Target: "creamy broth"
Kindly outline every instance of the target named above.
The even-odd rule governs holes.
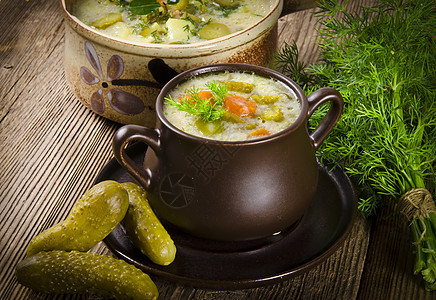
[[[243,30],[258,22],[272,10],[272,1],[244,0],[227,0],[213,1],[181,0],[176,4],[170,4],[166,5],[167,12],[161,7],[159,15],[154,12],[146,15],[139,15],[131,12],[128,5],[131,1],[103,0],[78,0],[74,5],[72,14],[87,25],[101,32],[114,37],[141,43],[189,44],[213,39]]]
[[[204,76],[199,76],[181,84],[171,91],[167,97],[163,110],[164,114],[168,121],[180,130],[195,136],[217,140],[228,141],[240,141],[268,136],[284,130],[296,121],[301,111],[300,103],[293,91],[280,82],[272,78],[261,77],[252,73],[240,72],[225,72]],[[179,108],[169,104],[170,99],[186,100],[186,94],[193,90],[202,91],[208,91],[210,82],[222,84],[227,87],[227,96],[247,99],[247,103],[255,103],[250,112],[240,115],[229,108],[227,99],[223,107],[225,114],[217,121],[204,122],[201,117],[184,111]]]

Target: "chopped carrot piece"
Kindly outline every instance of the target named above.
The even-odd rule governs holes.
[[[255,130],[250,133],[250,136],[268,136],[272,134],[267,130],[264,128],[260,128]]]
[[[200,91],[198,94],[199,98],[204,99],[212,99],[213,97],[212,93],[209,91],[208,91],[202,90],[204,91]]]
[[[257,104],[255,102],[241,96],[227,95],[225,99],[225,108],[231,113],[241,117],[253,116],[257,108]]]
[[[213,105],[213,96],[211,92],[203,90],[198,93],[198,97],[201,99],[208,99],[210,100],[212,105]],[[180,102],[185,101],[189,101],[191,104],[195,104],[197,103],[191,103],[193,100],[193,97],[190,95],[186,94],[179,97],[179,100]]]

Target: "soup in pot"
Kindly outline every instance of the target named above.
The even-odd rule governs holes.
[[[250,72],[222,72],[218,73],[197,76],[179,85],[169,93],[165,99],[163,110],[166,119],[180,130],[192,135],[216,140],[229,141],[241,141],[269,136],[287,128],[295,122],[301,111],[300,103],[292,90],[276,79],[263,77]]]
[[[214,39],[243,30],[257,23],[272,10],[272,1],[244,0],[160,0],[79,0],[74,4],[73,15],[89,26],[101,32],[114,37],[137,42],[150,43],[179,44],[190,44]]]

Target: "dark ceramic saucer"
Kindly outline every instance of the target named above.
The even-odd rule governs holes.
[[[321,263],[335,251],[342,243],[350,231],[356,212],[356,196],[351,183],[341,168],[324,165],[319,165],[319,182],[315,198],[308,212],[295,224],[285,231],[265,239],[243,242],[219,242],[196,238],[179,231],[168,224],[163,223],[175,242],[178,251],[174,262],[168,266],[160,266],[153,263],[133,246],[127,238],[121,224],[103,241],[119,257],[133,264],[152,276],[157,276],[170,280],[197,287],[219,289],[236,289],[251,288],[281,281],[303,273]],[[126,171],[113,159],[106,165],[95,181],[114,180],[119,182],[134,181]],[[141,163],[147,146],[138,142],[127,149],[128,154],[139,163]]]

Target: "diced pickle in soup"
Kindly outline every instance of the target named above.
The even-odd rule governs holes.
[[[77,0],[74,5],[72,14],[84,23],[103,33],[114,37],[141,43],[190,44],[219,38],[248,28],[263,19],[273,9],[273,0],[266,0],[262,1],[256,0],[186,0],[172,1],[144,0],[140,1],[116,0]]]
[[[170,123],[180,130],[192,135],[210,139],[225,141],[242,141],[250,139],[263,138],[274,134],[286,129],[294,123],[300,114],[301,110],[300,103],[293,91],[281,82],[269,77],[263,77],[250,72],[229,72],[223,72],[196,76],[178,85],[166,95],[163,109],[164,115]]]

